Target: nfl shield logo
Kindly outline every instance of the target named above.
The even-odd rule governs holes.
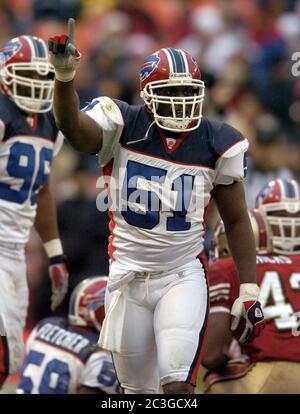
[[[172,149],[176,142],[176,139],[172,138],[166,138],[166,141],[168,149]]]

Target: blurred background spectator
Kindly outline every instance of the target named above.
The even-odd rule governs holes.
[[[254,136],[249,151],[249,158],[247,176],[245,182],[247,204],[252,208],[255,206],[255,200],[258,193],[265,183],[275,178],[282,178],[287,179],[292,178],[292,173],[287,167],[287,162],[288,154],[286,142],[283,135],[283,132],[278,121],[274,115],[268,114],[263,114],[256,119]]]
[[[1,0],[0,5],[0,44],[15,35],[26,33],[40,36],[46,40],[51,35],[65,31],[68,17],[75,17],[77,22],[76,43],[83,56],[76,78],[76,84],[82,107],[92,98],[104,94],[133,104],[142,102],[139,97],[139,68],[146,56],[161,47],[181,47],[189,51],[198,60],[206,86],[205,115],[226,121],[243,132],[250,142],[248,175],[246,183],[248,205],[253,206],[256,193],[263,183],[274,177],[300,177],[300,77],[293,77],[291,72],[293,52],[300,51],[300,0],[103,0]],[[96,181],[100,173],[95,156],[81,157],[66,144],[55,163],[55,186],[61,235],[70,265],[74,283],[88,274],[106,273],[108,268],[106,245],[108,233],[106,215],[97,211],[95,202],[97,195]],[[37,236],[33,233],[27,251],[31,304],[29,324],[49,313],[48,292],[48,281],[43,253]]]

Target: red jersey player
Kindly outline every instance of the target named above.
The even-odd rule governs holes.
[[[205,387],[207,393],[300,393],[300,330],[298,329],[300,316],[300,207],[299,186],[296,181],[276,179],[270,182],[261,190],[257,197],[256,208],[250,212],[251,220],[257,243],[257,282],[260,287],[259,299],[265,315],[266,327],[262,333],[249,344],[241,346],[243,359],[229,359],[228,351],[232,338],[230,331],[230,310],[233,302],[238,295],[238,281],[235,266],[224,240],[225,235],[220,226],[219,231],[219,259],[211,264],[209,273],[210,289],[210,316],[208,339],[203,364],[210,370],[206,376]]]

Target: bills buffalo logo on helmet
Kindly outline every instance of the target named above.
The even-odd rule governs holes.
[[[14,41],[14,39],[6,43],[6,45],[2,48],[0,56],[0,63],[1,67],[3,65],[15,55],[16,55],[21,48],[22,46],[21,42],[16,39]]]
[[[89,309],[95,309],[99,307],[104,305],[104,300],[106,287],[104,287],[96,292],[89,294],[91,293],[85,294],[87,295],[83,298],[82,303],[83,305],[88,306]]]
[[[153,54],[148,57],[143,64],[140,73],[140,80],[143,81],[154,71],[158,64],[159,64],[160,60],[159,56],[155,54]]]
[[[256,201],[256,205],[258,205],[264,202],[267,198],[271,192],[272,191],[272,187],[271,187],[268,182],[262,189],[257,196]]]

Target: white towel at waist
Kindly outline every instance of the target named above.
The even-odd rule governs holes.
[[[99,346],[112,352],[121,352],[121,347],[122,335],[124,322],[125,310],[125,303],[124,292],[127,287],[128,283],[134,279],[137,273],[132,271],[128,271],[122,274],[119,270],[116,275],[111,274],[109,279],[107,288],[110,293],[110,303],[104,320],[102,326],[98,343]]]
[[[145,294],[148,295],[149,283],[150,277],[163,277],[173,273],[181,273],[189,267],[202,269],[202,265],[197,258],[193,263],[186,264],[178,268],[167,271],[155,272],[150,272],[132,271],[125,269],[119,267],[115,262],[112,264],[107,288],[110,294],[110,301],[102,326],[98,343],[99,346],[112,352],[121,352],[122,333],[124,325],[126,301],[124,293],[128,285],[134,278],[139,277],[145,278]]]

